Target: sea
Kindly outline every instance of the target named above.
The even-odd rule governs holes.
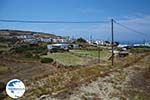
[[[124,45],[125,44],[129,45],[140,44],[150,43],[150,41],[119,41],[120,44]]]

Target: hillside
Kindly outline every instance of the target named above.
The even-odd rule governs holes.
[[[55,35],[54,34],[50,34],[50,33],[44,33],[44,32],[23,31],[23,30],[0,29],[0,36],[32,35],[32,34],[37,34],[40,35],[41,37],[57,38],[58,36]],[[59,36],[59,37],[61,37]]]

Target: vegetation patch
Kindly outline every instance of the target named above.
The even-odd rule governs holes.
[[[99,56],[99,51],[97,50],[72,50],[72,52],[80,56],[88,56],[98,58]],[[100,52],[100,57],[103,58],[107,57],[109,54],[108,50],[103,50],[101,51]]]
[[[47,50],[46,46],[40,45],[35,45],[26,44],[19,46],[15,48],[14,49],[15,52],[18,53],[24,53],[29,52],[33,54],[46,54],[44,53],[48,51]]]
[[[41,58],[41,63],[52,63],[53,61],[53,59],[51,58]]]
[[[9,68],[8,67],[4,65],[0,65],[0,74],[1,74],[5,73],[9,71]]]
[[[39,85],[37,84],[43,84],[41,85],[40,86],[41,89],[46,89],[47,93],[51,94],[55,94],[60,93],[58,92],[66,89],[67,89],[68,92],[70,89],[71,88],[78,86],[78,85],[86,82],[90,82],[91,80],[95,80],[96,78],[96,77],[100,76],[104,77],[103,76],[109,75],[109,73],[113,71],[117,71],[117,69],[121,69],[126,65],[129,63],[129,67],[132,61],[134,65],[134,63],[135,61],[140,60],[141,56],[133,57],[129,57],[131,56],[127,57],[124,59],[128,59],[131,61],[129,62],[124,62],[122,65],[118,66],[113,66],[113,67],[109,64],[101,66],[102,65],[95,65],[88,67],[82,67],[76,70],[70,71],[68,71],[64,73],[59,73],[52,75],[46,76],[48,77],[43,78],[34,84],[36,84],[36,86],[35,90],[40,88],[38,88]],[[121,77],[121,79],[124,79],[124,77]],[[117,63],[119,64],[120,62],[115,63],[117,64]],[[142,56],[143,57],[146,55]],[[37,95],[36,93],[35,95]]]
[[[82,58],[74,55],[70,53],[50,53],[46,56],[42,56],[45,57],[52,58],[56,61],[64,65],[85,65],[86,63],[86,61]]]
[[[81,83],[86,81],[90,81],[92,79],[97,77],[94,77],[100,74],[100,73],[104,71],[104,72],[108,70],[109,69],[111,68],[108,66],[103,67],[99,65],[94,65],[96,66],[87,67],[83,67],[79,69],[76,70],[63,73],[58,73],[52,76],[50,76],[50,75],[40,81],[37,81],[39,82],[35,84],[37,85],[36,87],[37,88],[32,91],[46,91],[46,93],[53,94],[55,94],[58,95],[56,94],[61,92],[59,91],[65,91],[65,92],[70,90],[70,87],[73,87]],[[41,92],[38,92],[41,94],[37,94],[37,92],[34,92],[36,93],[32,93],[36,95],[42,95]],[[46,83],[39,87],[38,89],[38,83],[39,84],[41,84],[42,83]],[[43,81],[45,80],[46,82]]]
[[[139,53],[150,52],[150,47],[136,47],[138,48],[133,48],[129,51],[132,53]]]
[[[5,95],[3,91],[5,91],[5,89],[6,83],[2,82],[0,82],[0,100],[2,100],[7,97],[6,94]]]

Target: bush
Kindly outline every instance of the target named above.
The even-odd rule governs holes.
[[[76,42],[82,43],[86,43],[88,42],[84,39],[80,37],[80,38],[77,39]]]
[[[47,55],[47,51],[48,53],[47,49],[46,51],[44,51],[39,55]]]
[[[34,59],[40,59],[40,56],[38,55],[33,56]]]
[[[133,48],[129,51],[132,53],[141,53],[150,52],[150,48],[146,48],[142,47],[144,48]]]
[[[25,45],[21,45],[23,46],[19,46],[15,48],[14,49],[16,53],[22,53],[26,51],[27,51],[27,47],[29,46]]]
[[[5,51],[2,50],[0,50],[0,54],[1,54]]]
[[[14,49],[15,52],[18,53],[22,53],[31,52],[35,54],[43,54],[44,53],[45,55],[45,51],[47,54],[47,47],[45,46],[33,46],[29,45],[25,44],[27,45],[22,45],[15,48]]]
[[[4,91],[5,89],[5,83],[1,82],[0,83],[0,93]]]
[[[8,96],[4,95],[6,94],[0,93],[0,100],[2,100],[6,98]]]
[[[51,58],[42,58],[41,61],[41,63],[52,63],[54,60]]]
[[[5,37],[0,37],[0,42],[7,42],[7,39],[3,38]]]
[[[32,58],[32,53],[28,52],[25,54],[26,59],[27,58]]]

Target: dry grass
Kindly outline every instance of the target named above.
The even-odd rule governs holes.
[[[1,74],[5,73],[9,71],[9,68],[8,67],[4,65],[0,65],[0,74]]]
[[[118,60],[116,63],[117,66],[111,67],[108,63],[106,66],[96,65],[90,67],[86,67],[80,68],[76,70],[70,71],[63,73],[58,73],[52,76],[51,75],[46,77],[41,80],[37,80],[39,81],[34,83],[37,85],[34,87],[39,87],[40,85],[40,88],[34,88],[34,91],[43,91],[45,92],[40,92],[40,94],[39,94],[32,92],[32,94],[40,96],[41,95],[45,93],[46,94],[58,94],[60,90],[61,91],[68,91],[74,87],[75,87],[84,82],[89,82],[89,81],[94,79],[99,76],[107,75],[106,73],[110,71],[110,72],[114,70],[115,72],[116,68],[122,68],[126,65],[128,65],[128,66],[132,64],[133,63],[131,62],[136,63],[134,62],[140,60],[138,59],[143,57],[146,55],[134,55],[124,58],[124,60]],[[44,89],[46,90],[43,90]]]

